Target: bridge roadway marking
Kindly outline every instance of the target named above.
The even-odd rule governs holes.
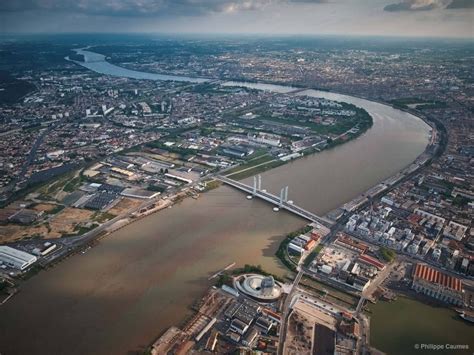
[[[289,204],[284,201],[281,207],[291,212],[309,220],[313,222],[316,222],[330,228],[333,224],[333,222],[309,212],[298,206],[293,204]],[[216,176],[216,178],[224,183],[253,195],[253,189],[252,187],[231,179],[223,176]],[[280,207],[280,199],[276,196],[264,191],[257,190],[255,196],[260,198],[266,201],[274,204]]]

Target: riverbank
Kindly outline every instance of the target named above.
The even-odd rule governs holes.
[[[258,262],[268,272],[284,278],[286,271],[274,257],[281,236],[304,225],[304,221],[284,212],[277,215],[260,200],[248,201],[245,196],[225,186],[203,195],[198,199],[186,198],[177,206],[160,211],[118,230],[110,237],[101,240],[95,247],[64,260],[60,266],[40,273],[21,285],[21,292],[0,308],[0,325],[9,331],[0,333],[0,343],[5,351],[27,353],[31,351],[42,354],[61,353],[77,354],[90,353],[102,354],[109,353],[119,354],[147,346],[152,339],[174,324],[178,324],[192,313],[191,307],[205,292],[210,285],[208,278],[224,266],[236,261],[237,267]],[[60,341],[36,346],[48,334],[59,334]],[[23,335],[28,328],[28,340],[19,345],[16,340]],[[69,347],[73,341],[75,345],[74,350]]]
[[[257,199],[247,200],[244,194],[224,186],[202,195],[199,199],[184,199],[179,207],[163,210],[122,228],[87,252],[65,260],[61,266],[39,274],[22,285],[22,291],[8,303],[0,308],[0,325],[9,331],[0,334],[0,342],[4,344],[5,352],[28,352],[81,354],[86,353],[119,353],[145,348],[153,338],[189,315],[189,308],[208,288],[207,278],[225,265],[235,261],[239,264],[261,264],[264,269],[274,274],[283,275],[287,272],[274,256],[284,235],[304,226],[303,220],[283,211],[276,213],[265,203]],[[374,126],[362,137],[333,149],[296,160],[262,174],[264,188],[270,191],[277,191],[290,183],[290,197],[299,205],[322,215],[399,171],[423,152],[427,142],[427,126],[411,116],[389,108],[363,101],[374,118]],[[52,334],[56,335],[55,342],[43,342]],[[25,341],[18,344],[17,339],[24,337]]]
[[[333,140],[322,149],[314,147],[305,149],[293,154],[292,158],[287,160],[277,159],[272,159],[257,165],[253,165],[243,164],[226,176],[235,180],[241,180],[259,173],[264,172],[289,163],[299,159],[320,153],[338,147],[362,136],[372,127],[373,123],[372,116],[371,121],[369,125],[364,126],[364,128],[358,130],[355,134],[352,131],[354,127],[343,134],[339,135],[336,139]]]

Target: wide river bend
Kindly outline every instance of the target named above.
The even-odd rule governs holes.
[[[189,306],[210,286],[206,277],[232,262],[260,264],[269,271],[281,274],[285,272],[274,255],[280,241],[285,234],[304,225],[306,221],[284,212],[274,213],[269,205],[257,200],[248,201],[242,193],[224,186],[203,195],[198,200],[188,199],[170,209],[159,212],[130,225],[100,241],[99,245],[84,254],[79,254],[65,260],[55,267],[34,277],[21,285],[21,292],[0,308],[0,354],[125,354],[129,351],[142,349],[169,326],[178,323],[190,313]],[[321,215],[349,201],[359,194],[412,163],[424,150],[429,140],[430,128],[417,117],[382,104],[340,94],[308,90],[302,94],[349,102],[366,109],[373,116],[374,126],[357,139],[327,151],[300,159],[262,174],[264,188],[276,192],[288,184],[290,199],[309,210]],[[202,82],[207,80],[146,73],[125,69],[107,62],[102,54],[80,50],[86,57],[86,63],[77,63],[101,74],[153,80],[176,80],[194,82]],[[223,85],[238,85],[279,92],[294,90],[285,86],[228,82]]]

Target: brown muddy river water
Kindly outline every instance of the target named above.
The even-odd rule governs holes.
[[[207,277],[232,262],[242,265],[246,263],[261,264],[266,270],[281,274],[285,272],[274,256],[282,237],[289,232],[303,226],[306,222],[285,212],[273,212],[271,206],[256,200],[248,201],[244,194],[226,186],[202,195],[198,200],[188,199],[179,204],[134,223],[100,241],[99,245],[83,254],[73,256],[22,284],[20,293],[0,308],[0,354],[125,354],[129,351],[143,349],[158,335],[171,325],[178,324],[190,313],[189,306],[206,291],[209,285]],[[413,116],[383,105],[345,96],[311,91],[305,93],[350,102],[365,108],[374,117],[374,126],[359,138],[334,149],[301,159],[262,174],[264,188],[277,193],[282,186],[289,185],[290,200],[321,215],[343,204],[377,183],[401,170],[423,152],[429,137],[429,127]]]

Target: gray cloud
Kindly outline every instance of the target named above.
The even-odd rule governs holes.
[[[312,4],[324,3],[328,0],[14,0],[0,1],[0,12],[17,12],[35,10],[54,11],[77,12],[94,15],[125,16],[180,15],[203,15],[211,13],[229,13],[243,11],[260,10],[271,4],[299,3]]]
[[[0,1],[0,12],[17,12],[35,10],[54,11],[77,12],[95,15],[124,16],[145,16],[168,15],[200,15],[212,13],[227,13],[241,11],[247,11],[261,9],[276,0],[15,0],[13,1]]]
[[[437,9],[443,9],[466,8],[472,8],[474,4],[474,0],[403,0],[402,2],[391,4],[386,6],[384,10],[389,12],[412,11],[427,11]]]
[[[0,0],[0,33],[17,32],[29,33],[34,32],[121,32],[206,33],[263,33],[286,34],[333,34],[425,36],[472,38],[472,9],[467,11],[451,10],[470,7],[474,0],[417,0],[413,1],[399,0]],[[393,12],[383,11],[385,5],[390,3],[397,5],[402,4],[403,11]],[[440,9],[436,11],[426,11],[430,9]]]
[[[453,0],[447,7],[447,9],[455,9],[459,8],[464,9],[474,8],[474,0]]]

